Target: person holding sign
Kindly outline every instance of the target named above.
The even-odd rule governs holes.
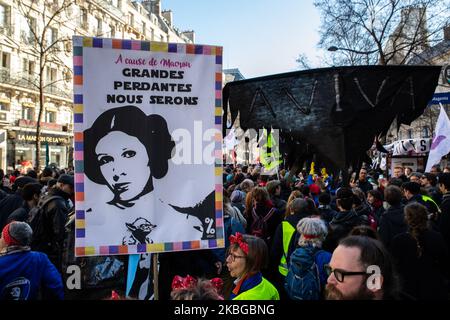
[[[179,213],[171,206],[163,202],[152,195],[154,188],[153,179],[162,179],[168,172],[168,162],[171,157],[175,144],[168,130],[167,122],[162,116],[155,114],[147,115],[141,110],[134,106],[125,106],[107,110],[96,119],[91,128],[84,131],[84,163],[86,176],[96,184],[107,186],[111,193],[111,199],[105,203],[101,203],[98,212],[112,214],[116,212],[118,217],[104,218],[93,222],[104,231],[108,230],[111,243],[118,243],[126,245],[147,244],[180,240],[198,240],[202,239],[203,229],[202,223],[196,216]]]

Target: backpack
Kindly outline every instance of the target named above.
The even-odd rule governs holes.
[[[42,200],[38,204],[38,206],[30,210],[29,217],[27,221],[33,231],[32,241],[31,246],[33,250],[40,248],[46,245],[51,246],[47,243],[48,241],[48,229],[46,225],[45,210],[46,207],[52,200],[59,199],[65,200],[60,196],[55,195]]]
[[[285,289],[290,299],[295,300],[320,300],[321,288],[319,268],[316,262],[316,256],[324,250],[319,250],[309,247],[307,248],[297,248],[292,254],[290,258],[288,273],[285,280]]]
[[[262,239],[268,239],[267,221],[272,217],[275,212],[275,208],[271,208],[269,212],[263,217],[259,216],[256,212],[255,207],[254,209],[253,207],[252,212],[253,221],[250,228],[250,234],[254,236],[258,237]]]

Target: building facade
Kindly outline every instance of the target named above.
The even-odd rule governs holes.
[[[180,32],[173,24],[173,12],[161,10],[161,0],[147,0],[136,2],[121,0],[0,0],[0,168],[4,170],[24,169],[34,166],[35,160],[36,127],[40,108],[40,87],[43,91],[44,101],[41,122],[41,168],[47,164],[64,168],[72,165],[73,124],[72,83],[72,46],[71,39],[73,35],[183,43],[194,43],[195,35],[193,31]],[[42,78],[42,85],[38,82]]]
[[[389,143],[396,140],[427,138],[433,138],[436,124],[440,110],[440,101],[448,115],[450,111],[450,74],[448,74],[450,62],[450,27],[445,27],[442,33],[443,37],[439,43],[424,50],[409,61],[408,64],[415,65],[437,65],[442,66],[441,74],[435,92],[435,97],[432,102],[428,105],[423,114],[409,125],[402,125],[398,131],[392,126],[387,138]]]

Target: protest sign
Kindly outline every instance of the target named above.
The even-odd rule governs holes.
[[[83,37],[75,36],[73,40],[74,46],[74,116],[76,216],[76,256],[92,255],[135,254],[223,247],[222,190],[222,156],[221,113],[222,47]]]

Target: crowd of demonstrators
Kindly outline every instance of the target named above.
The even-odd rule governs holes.
[[[0,202],[0,230],[2,230],[1,252],[0,291],[4,293],[0,299],[10,299],[27,300],[41,298],[53,298],[62,299],[64,295],[64,289],[62,283],[62,254],[66,237],[65,225],[68,220],[69,213],[74,210],[74,179],[73,174],[66,174],[66,171],[53,168],[45,168],[39,175],[33,170],[29,170],[25,173],[15,171],[6,175],[1,171],[2,191],[2,198]]]
[[[336,185],[331,184],[332,179],[324,169],[294,172],[283,169],[272,175],[265,174],[264,169],[258,165],[224,167],[223,186],[223,218],[225,245],[223,249],[159,253],[159,299],[271,299],[317,300],[322,299],[448,299],[450,228],[450,173],[443,173],[436,167],[429,173],[424,174],[400,167],[394,169],[391,177],[384,177],[383,173],[361,168],[348,183],[341,181]],[[26,175],[13,173],[4,176],[0,198],[0,227],[8,226],[9,239],[15,239],[15,228],[10,225],[25,222],[31,226],[33,235],[22,247],[31,247],[20,252],[40,252],[39,257],[45,256],[54,269],[44,271],[50,274],[63,274],[67,251],[73,250],[74,216],[74,176],[48,168],[39,174],[31,170]],[[174,291],[172,285],[174,276],[199,278],[195,286]],[[204,278],[220,277],[223,282],[220,292],[215,292]],[[3,249],[2,257],[11,258],[12,249]],[[415,274],[431,274],[423,279],[414,279]],[[120,290],[121,283],[111,289]]]
[[[241,207],[247,222],[246,233],[263,239],[269,250],[270,262],[268,268],[261,271],[277,290],[281,299],[317,299],[317,296],[302,297],[297,294],[292,295],[287,278],[291,269],[300,272],[298,256],[292,260],[294,251],[303,252],[302,257],[317,269],[318,273],[322,272],[320,264],[298,244],[300,240],[310,236],[298,226],[302,219],[311,219],[318,222],[326,231],[320,241],[319,251],[327,252],[333,257],[328,268],[328,279],[322,274],[315,287],[320,288],[319,299],[425,299],[433,297],[441,298],[448,297],[448,273],[434,273],[440,276],[442,288],[431,294],[419,292],[427,288],[411,289],[411,273],[402,272],[405,259],[415,263],[417,272],[430,272],[426,263],[429,256],[439,260],[439,268],[449,267],[447,256],[450,237],[450,174],[442,173],[436,165],[431,173],[414,172],[411,168],[395,167],[391,176],[385,177],[383,173],[361,168],[356,179],[354,174],[348,185],[340,182],[336,190],[325,184],[320,172],[310,171],[309,176],[306,170],[291,175],[290,182],[285,179],[289,172],[285,170],[279,171],[277,175],[261,177],[262,168],[249,166],[246,170],[241,184],[232,186],[237,200],[231,203]],[[411,250],[397,251],[399,242],[405,245],[419,244],[433,236],[440,235],[442,241],[433,240],[437,248],[434,252],[428,248],[425,254],[416,252],[418,256],[413,256]],[[411,239],[406,236],[413,234],[406,216],[406,206],[412,216],[416,218],[425,212],[426,230]],[[384,271],[379,289],[363,287],[372,273],[365,269],[378,260],[380,268]],[[224,181],[225,188],[233,184],[235,170],[230,167],[228,177]],[[266,236],[254,231],[253,221],[259,220],[260,231],[265,224]],[[261,218],[267,218],[264,224],[260,222]],[[353,257],[347,263],[345,257]],[[245,193],[245,202],[242,196],[241,192]]]

